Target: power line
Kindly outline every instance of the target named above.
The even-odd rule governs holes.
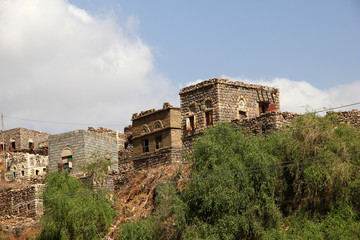
[[[32,119],[22,118],[11,116],[9,116],[5,115],[4,117],[8,118],[21,120],[28,121],[38,122],[45,123],[57,124],[74,125],[84,125],[89,126],[93,125],[100,126],[126,126],[128,125],[120,124],[113,124],[95,123],[78,123],[62,122],[54,121],[40,120],[36,120]]]
[[[89,126],[93,125],[100,126],[128,126],[125,124],[114,124],[96,123],[75,123],[67,122],[53,121],[43,120],[39,120],[24,118],[17,117],[13,116],[9,116],[5,115],[4,117],[8,118],[21,120],[25,121],[29,121],[47,123],[56,124],[75,125],[85,125]],[[338,109],[351,106],[358,105],[360,104],[360,102],[354,102],[356,103],[346,104],[348,105],[343,105],[331,108],[324,108],[323,110],[315,111],[307,113],[308,114],[314,114],[322,112],[327,111]]]

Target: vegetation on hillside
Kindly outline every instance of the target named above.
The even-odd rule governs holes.
[[[208,130],[195,143],[193,152],[190,158],[193,167],[190,179],[182,179],[186,186],[179,187],[179,180],[181,173],[174,177],[173,183],[165,183],[156,187],[156,208],[151,216],[136,222],[128,223],[121,226],[119,233],[121,239],[340,239],[360,239],[360,137],[359,130],[349,125],[337,121],[336,116],[319,117],[311,114],[296,118],[289,127],[294,130],[276,133],[268,136],[252,136],[242,129],[234,130],[230,124],[222,123]]]
[[[47,175],[45,181],[46,187],[43,194],[44,202],[44,216],[41,220],[42,224],[42,231],[38,239],[57,239],[61,240],[72,239],[101,239],[112,224],[116,213],[108,196],[105,192],[91,184],[95,179],[90,179],[86,185],[79,179],[71,176],[65,171],[51,173]],[[103,175],[101,170],[106,171],[108,163],[103,156],[94,160],[93,165],[99,167],[96,171],[97,174],[90,175],[98,177]]]

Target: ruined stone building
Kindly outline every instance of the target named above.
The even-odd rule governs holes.
[[[155,166],[180,160],[182,143],[181,138],[181,117],[180,108],[174,107],[168,103],[164,103],[163,108],[156,110],[154,109],[142,112],[139,114],[133,114],[132,121],[132,146],[133,144],[132,158],[133,164],[135,169],[140,169],[147,168],[151,166]]]
[[[17,152],[22,151],[27,152],[40,150],[45,147],[47,147],[47,141],[50,134],[43,132],[39,131],[31,130],[24,128],[19,127],[14,129],[3,131],[2,135],[0,139],[0,151],[3,151],[5,148],[5,151]]]
[[[47,141],[50,134],[38,131],[21,128],[16,128],[2,132],[0,139],[1,143],[1,156],[5,158],[5,181],[11,181],[42,180],[44,175],[46,174],[49,162],[48,161],[47,151],[48,143]]]
[[[69,132],[49,136],[49,172],[56,171],[60,169],[65,169],[69,171],[73,174],[81,174],[83,166],[91,161],[91,155],[94,153],[98,153],[109,158],[109,170],[117,171],[118,167],[118,140],[116,136],[112,136],[106,133],[100,133],[95,131],[85,130],[77,130]]]
[[[280,110],[279,95],[279,90],[275,88],[251,84],[246,84],[242,82],[233,82],[226,79],[217,79],[215,78],[192,85],[181,89],[179,93],[180,97],[180,103],[182,122],[183,135],[182,137],[184,149],[191,149],[194,139],[208,128],[219,122],[226,121],[228,122],[237,119],[247,119],[254,118],[266,113]]]

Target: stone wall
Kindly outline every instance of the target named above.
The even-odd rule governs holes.
[[[118,146],[118,149],[119,151],[123,149],[125,145],[126,137],[124,133],[119,131],[116,131],[109,129],[101,127],[99,127],[96,129],[92,127],[88,127],[88,130],[94,132],[108,135],[116,138]]]
[[[43,201],[39,197],[39,193],[42,185],[38,184],[36,185],[32,185],[25,187],[17,189],[9,189],[0,191],[0,215],[7,218],[22,217],[35,217],[43,214]]]
[[[182,117],[182,128],[183,134],[182,138],[184,151],[191,151],[194,140],[208,128],[221,121],[231,121],[237,119],[250,119],[259,116],[268,112],[279,111],[280,106],[279,99],[279,90],[275,88],[251,84],[246,84],[242,82],[232,82],[226,79],[212,79],[181,89],[179,93],[180,97],[180,105]]]
[[[270,112],[266,113],[254,118],[244,119],[240,120],[236,119],[231,122],[234,127],[237,128],[241,127],[246,129],[250,132],[254,134],[266,133],[267,134],[276,131],[289,124],[292,120],[300,115],[296,113],[275,111],[277,112]]]
[[[26,129],[24,128],[14,128],[16,129],[12,129],[4,131],[0,137],[0,142],[2,143],[4,137],[5,146],[5,150],[8,151],[13,151],[36,150],[48,146],[48,138],[50,134],[44,132]]]
[[[56,171],[58,168],[58,164],[62,165],[62,151],[66,148],[70,149],[72,152],[73,167],[71,171],[72,174],[77,174],[82,172],[82,166],[84,166],[87,161],[91,159],[91,154],[98,152],[101,154],[108,153],[111,161],[111,170],[118,170],[118,149],[117,142],[116,138],[108,135],[86,130],[77,130],[70,132],[56,135],[52,135],[49,139],[49,171]]]
[[[352,124],[354,126],[358,128],[360,128],[360,112],[357,110],[355,109],[351,111],[329,112],[326,113],[328,114],[334,114],[338,115],[340,119],[344,122],[348,124]]]
[[[182,144],[181,141],[181,118],[180,109],[173,107],[168,103],[164,103],[163,108],[158,110],[153,109],[146,111],[142,112],[139,114],[134,114],[132,120],[132,142],[134,150],[133,151],[133,157],[138,157],[144,155],[152,154],[159,151],[160,149],[165,148],[172,146],[180,148]],[[143,145],[147,146],[146,152],[144,149]],[[155,141],[160,138],[162,141]],[[144,144],[145,140],[147,144]]]
[[[134,158],[132,159],[133,163],[134,170],[142,170],[156,167],[168,164],[179,162],[181,161],[181,148],[173,147],[168,147],[166,148],[160,149],[158,152],[151,154]]]
[[[5,156],[6,166],[6,175],[5,177],[7,181],[16,181],[20,180],[25,181],[35,181],[37,180],[42,181],[47,172],[49,163],[48,156],[42,156],[44,155],[26,153],[18,152],[7,152]]]

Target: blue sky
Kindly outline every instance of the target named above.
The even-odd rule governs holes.
[[[283,111],[301,112],[344,105],[360,101],[358,94],[360,87],[360,2],[356,0],[278,1],[237,1],[187,0],[181,1],[69,0],[8,0],[0,2],[0,81],[4,93],[0,95],[0,110],[5,116],[5,128],[24,127],[56,133],[81,128],[104,126],[121,131],[130,121],[132,113],[152,108],[161,108],[163,102],[167,101],[179,107],[178,89],[195,82],[215,77],[224,77],[234,81],[262,84],[280,88],[281,107]],[[341,110],[360,109],[359,105]]]
[[[211,1],[141,1],[79,0],[70,2],[80,7],[87,9],[94,14],[103,14],[111,11],[118,19],[121,25],[129,16],[135,16],[139,19],[138,34],[153,50],[156,66],[160,72],[164,73],[170,80],[180,84],[200,78],[204,79],[220,76],[224,74],[232,76],[244,76],[252,79],[281,77],[299,81],[308,81],[318,88],[324,89],[343,83],[359,80],[360,74],[360,10],[360,2],[356,0],[334,1]]]

